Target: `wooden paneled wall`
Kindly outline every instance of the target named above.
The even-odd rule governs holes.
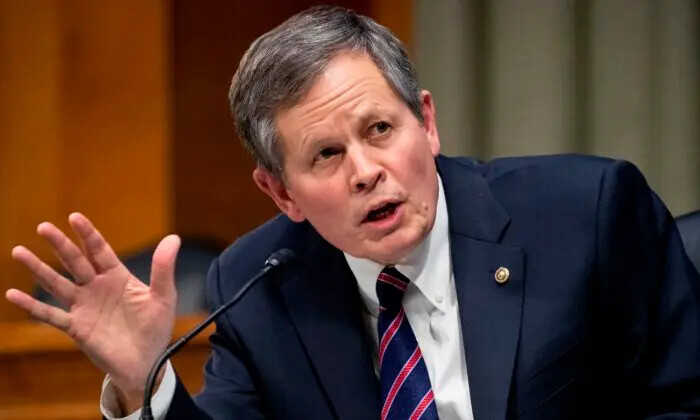
[[[47,247],[34,233],[36,225],[46,219],[66,228],[68,213],[79,210],[93,219],[118,252],[134,250],[159,238],[171,228],[170,107],[172,93],[169,87],[169,12],[164,1],[143,2],[138,0],[96,2],[88,0],[2,0],[0,6],[0,176],[0,291],[14,286],[29,291],[34,283],[10,257],[10,249],[17,244],[27,245],[42,257],[55,261]],[[0,321],[22,319],[26,316],[1,298]]]

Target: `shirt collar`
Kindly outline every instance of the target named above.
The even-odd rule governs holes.
[[[438,174],[438,197],[435,221],[433,226],[429,233],[418,246],[396,264],[395,268],[410,279],[413,286],[417,288],[430,304],[442,312],[447,311],[445,298],[448,294],[452,271],[449,246],[449,231],[447,207],[441,180]],[[344,253],[346,260],[358,283],[360,293],[370,313],[377,316],[378,312],[378,300],[376,292],[376,280],[385,266],[372,260],[360,258]]]

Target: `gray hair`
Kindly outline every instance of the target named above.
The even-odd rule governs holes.
[[[406,104],[419,121],[423,122],[419,87],[414,67],[408,57],[405,47],[390,31],[370,18],[340,7],[330,6],[317,6],[293,16],[277,27],[256,39],[243,56],[238,69],[233,78],[229,93],[230,107],[238,133],[244,145],[261,166],[279,178],[283,176],[283,160],[278,143],[275,116],[278,111],[294,106],[310,88],[316,78],[338,53],[345,51],[367,54],[373,61],[398,97]]]

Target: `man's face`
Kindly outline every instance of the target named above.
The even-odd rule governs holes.
[[[422,92],[423,125],[393,91],[371,59],[364,55],[345,53],[334,58],[299,103],[278,113],[276,121],[284,159],[284,185],[262,169],[256,169],[254,177],[259,186],[273,198],[281,209],[294,221],[307,219],[328,242],[351,255],[388,264],[398,261],[423,239],[432,227],[435,217],[438,189],[434,157],[440,150],[431,95],[426,91]]]

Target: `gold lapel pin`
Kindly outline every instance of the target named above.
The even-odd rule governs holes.
[[[508,281],[509,277],[510,274],[508,269],[504,267],[499,267],[496,271],[494,276],[497,283],[502,284],[506,283]]]

